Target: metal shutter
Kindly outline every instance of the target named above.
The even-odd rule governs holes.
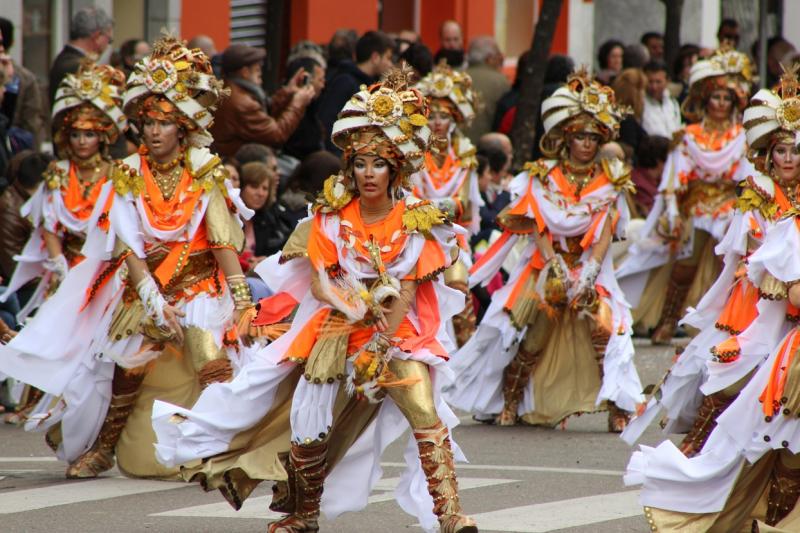
[[[266,47],[266,28],[267,6],[266,0],[231,0],[230,35],[230,44],[238,43],[256,47]]]

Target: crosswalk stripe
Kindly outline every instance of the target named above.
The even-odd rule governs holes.
[[[82,502],[95,501],[130,495],[192,487],[184,483],[159,481],[153,481],[118,477],[63,483],[40,488],[5,492],[0,496],[0,514],[6,514],[23,512]]]
[[[0,457],[0,463],[4,463],[37,462],[56,462],[59,460],[55,457],[49,456],[41,456],[35,457]]]
[[[642,507],[639,501],[639,490],[634,490],[530,505],[503,509],[472,515],[481,530],[488,530],[521,533],[542,533],[642,515]]]
[[[247,499],[239,511],[234,510],[230,505],[224,502],[183,508],[150,515],[157,517],[192,517],[217,518],[273,519],[283,516],[267,510],[272,496],[260,496]],[[394,488],[399,483],[400,477],[382,478],[375,486],[375,492],[367,499],[370,504],[394,500]],[[460,477],[459,486],[460,491],[518,482],[518,480],[510,479],[480,478]]]
[[[572,468],[550,467],[527,466],[521,465],[517,466],[505,465],[487,465],[463,463],[458,463],[456,466],[456,471],[469,470],[508,471],[516,472],[520,471],[527,472],[560,473],[583,475],[597,475],[621,477],[626,473],[622,471]],[[380,466],[387,467],[405,467],[407,463],[393,462],[382,462]]]

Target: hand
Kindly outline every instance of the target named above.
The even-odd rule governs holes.
[[[308,85],[298,89],[293,95],[293,101],[303,107],[307,107],[314,98],[315,96],[315,92],[312,86]]]
[[[234,324],[238,327],[244,314],[249,310],[247,309],[234,309]],[[253,338],[248,334],[242,334],[240,330],[239,334],[239,338],[243,345],[248,347],[252,344]]]
[[[11,81],[14,76],[14,70],[11,58],[8,54],[2,53],[4,54],[0,54],[0,68],[5,71],[7,81]]]
[[[791,285],[788,291],[788,297],[789,301],[792,305],[796,307],[800,307],[800,283],[795,283]]]
[[[247,258],[249,269],[252,270],[262,261],[267,258],[265,257],[267,256],[251,256]]]
[[[381,305],[376,308],[368,311],[364,319],[364,323],[374,326],[378,332],[385,332],[388,328],[389,324],[386,315],[390,310],[389,306],[385,305]]]
[[[175,336],[176,341],[180,344],[182,344],[184,339],[182,328],[178,320],[179,317],[186,317],[185,312],[171,305],[168,304],[164,306],[163,315],[168,327]]]
[[[292,94],[296,92],[300,89],[305,78],[308,73],[302,68],[295,73],[286,85],[285,89]]]

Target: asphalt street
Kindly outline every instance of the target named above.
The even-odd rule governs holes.
[[[622,533],[648,531],[638,503],[638,490],[623,485],[622,477],[631,449],[615,435],[606,432],[606,414],[593,414],[570,419],[564,431],[527,427],[502,428],[475,423],[466,414],[454,435],[471,462],[457,467],[464,510],[476,518],[481,531],[513,532]],[[11,426],[0,426],[0,532],[32,532],[224,532],[229,533],[266,531],[270,486],[263,483],[240,511],[234,511],[217,492],[204,493],[197,485],[123,478],[116,469],[96,480],[65,481],[64,466],[51,455],[40,434],[32,434]],[[392,490],[401,472],[402,449],[406,439],[399,440],[383,457],[384,475],[365,510],[320,523],[322,532],[421,532],[414,518],[404,513],[393,500]],[[669,365],[675,349],[650,346],[647,341],[637,341],[636,361],[643,384],[655,383]],[[664,438],[657,428],[650,428],[640,443],[654,445]]]

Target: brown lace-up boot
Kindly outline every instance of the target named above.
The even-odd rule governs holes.
[[[439,519],[441,533],[477,533],[478,530],[474,520],[462,513],[458,495],[458,488],[448,429],[441,421],[431,427],[414,430],[414,436],[417,441],[422,467],[428,481],[428,490],[434,501],[434,512]]]
[[[772,471],[770,481],[767,507],[766,522],[769,525],[775,525],[788,515],[794,508],[800,497],[800,469],[796,468],[792,468],[784,464],[783,457],[779,456]]]
[[[69,465],[66,472],[66,478],[93,478],[114,467],[115,462],[114,458],[116,445],[125,426],[127,420],[133,410],[138,394],[138,390],[132,393],[120,395],[112,395],[110,405],[99,434],[93,446]]]
[[[318,519],[320,512],[320,504],[326,472],[327,441],[316,441],[306,444],[292,443],[291,450],[289,456],[290,467],[293,473],[295,500],[294,509],[289,515],[277,521],[270,523],[268,529],[268,533],[310,533],[319,531]]]
[[[520,347],[516,355],[505,369],[503,375],[503,384],[504,406],[502,411],[495,419],[496,424],[502,426],[511,426],[517,423],[517,418],[518,407],[536,364],[540,357],[542,351],[530,352]]]
[[[692,457],[699,453],[702,449],[711,432],[716,425],[716,420],[732,402],[736,396],[730,397],[717,392],[703,398],[703,402],[698,410],[693,426],[689,432],[682,441],[679,447],[682,453],[688,457]]]
[[[685,275],[685,273],[681,273],[680,280],[675,280],[677,276],[674,271],[668,285],[666,300],[664,304],[659,322],[651,336],[651,340],[654,345],[669,345],[676,330],[678,322],[685,310],[685,302],[690,286],[694,270],[691,275]],[[686,277],[690,278],[688,282],[683,281]],[[681,268],[676,265],[675,270]]]

